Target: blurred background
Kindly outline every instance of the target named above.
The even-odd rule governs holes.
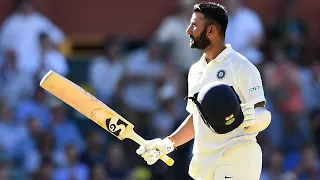
[[[70,79],[91,93],[133,123],[137,132],[147,139],[166,136],[173,132],[188,114],[185,109],[186,103],[183,99],[187,92],[187,75],[190,65],[199,59],[201,52],[189,49],[189,39],[185,32],[192,13],[192,7],[196,0],[70,0],[0,0],[0,7],[0,166],[0,180],[153,180],[190,179],[187,173],[191,155],[192,142],[184,145],[170,155],[177,161],[174,166],[169,168],[160,161],[153,166],[149,166],[134,152],[139,146],[129,140],[120,141],[91,121],[40,88],[38,84],[43,75],[51,69]],[[258,67],[262,75],[267,101],[267,108],[273,113],[272,122],[269,128],[257,136],[264,152],[262,180],[320,180],[319,148],[320,142],[320,22],[319,14],[320,0],[270,0],[266,1],[246,0],[218,0],[228,8],[230,19],[226,37],[226,41]]]

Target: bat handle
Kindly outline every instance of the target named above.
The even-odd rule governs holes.
[[[164,155],[160,157],[161,160],[169,166],[172,166],[173,165],[175,161],[170,157],[168,155]]]
[[[145,146],[147,142],[147,141],[133,131],[132,131],[131,135],[128,137],[140,145]],[[169,166],[172,166],[173,165],[175,161],[172,158],[167,155],[162,155],[160,158],[161,160]]]

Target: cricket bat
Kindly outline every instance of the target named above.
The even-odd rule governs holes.
[[[134,125],[118,114],[113,110],[95,97],[71,81],[55,72],[51,70],[43,77],[40,83],[40,86],[61,100],[81,113],[109,132],[116,137],[121,140],[128,138],[134,141],[140,145],[145,145],[147,141],[133,131]],[[173,159],[166,155],[163,155],[159,158],[169,166],[171,166],[175,163]]]

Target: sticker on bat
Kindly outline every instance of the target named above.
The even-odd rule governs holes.
[[[127,127],[128,124],[120,119],[116,117],[112,117],[114,118],[110,118],[106,119],[106,126],[110,132],[116,136],[118,136],[124,132],[126,127]]]

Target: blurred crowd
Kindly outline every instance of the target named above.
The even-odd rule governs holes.
[[[187,173],[191,154],[192,142],[182,146],[170,155],[175,159],[176,164],[169,168],[161,162],[150,167],[134,152],[139,146],[130,140],[120,141],[74,110],[39,87],[39,82],[45,73],[51,69],[66,77],[72,72],[68,60],[58,48],[67,35],[44,15],[33,9],[31,0],[21,0],[16,9],[2,24],[0,31],[0,180],[115,180],[190,179]],[[309,59],[303,58],[307,41],[308,29],[303,20],[297,16],[295,1],[285,1],[280,5],[283,9],[272,24],[264,25],[256,11],[245,6],[238,0],[226,0],[222,3],[227,7],[230,18],[225,41],[246,57],[260,69],[267,100],[267,107],[272,113],[272,122],[269,128],[257,136],[263,150],[264,158],[261,180],[320,180],[319,152],[320,148],[320,55]],[[184,97],[187,92],[187,77],[189,68],[201,55],[201,51],[189,49],[189,37],[185,34],[190,18],[194,1],[185,0],[180,2],[176,12],[165,17],[159,25],[153,36],[140,46],[130,47],[131,41],[120,36],[107,36],[104,45],[104,52],[90,58],[87,75],[90,92],[95,96],[134,124],[136,132],[147,139],[158,137],[162,138],[170,134],[177,128],[187,115]]]

